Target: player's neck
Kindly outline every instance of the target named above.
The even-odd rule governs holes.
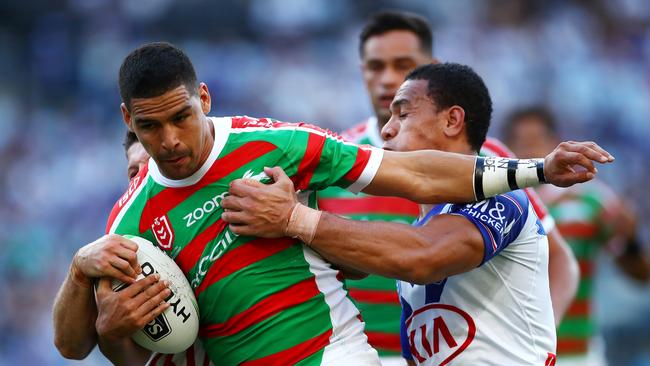
[[[214,146],[215,136],[215,132],[214,123],[206,116],[204,116],[204,122],[208,128],[203,132],[203,145],[201,153],[201,157],[197,166],[197,170],[201,168],[205,164],[211,153]]]

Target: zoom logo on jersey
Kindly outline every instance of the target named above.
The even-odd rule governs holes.
[[[202,219],[208,214],[220,208],[220,204],[223,199],[229,192],[224,192],[205,201],[201,206],[196,208],[192,211],[184,216],[183,217],[186,223],[186,227],[190,227]]]
[[[476,326],[471,316],[464,311],[454,306],[446,304],[433,303],[418,309],[405,321],[411,353],[418,363],[428,365],[430,361],[435,360],[435,365],[447,365],[467,348],[474,338],[476,331]]]

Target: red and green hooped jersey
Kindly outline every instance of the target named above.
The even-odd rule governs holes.
[[[380,355],[400,355],[401,350],[400,341],[400,323],[401,309],[398,298],[395,280],[375,275],[370,275],[366,278],[361,280],[345,280],[350,295],[355,301],[366,324],[366,332],[370,344],[379,351]],[[362,194],[355,195],[343,189],[334,187],[318,192],[318,204],[320,209],[345,216],[357,220],[402,222],[409,225],[418,217],[419,211],[418,205],[402,198],[373,196]],[[372,145],[376,147],[381,147],[383,143],[380,137],[376,119],[372,118],[342,133],[343,138],[356,143]]]
[[[359,191],[372,180],[381,162],[382,150],[349,143],[329,132],[304,124],[291,124],[247,117],[210,118],[215,128],[214,146],[205,164],[194,175],[182,180],[169,180],[161,174],[153,160],[131,181],[128,191],[118,201],[110,215],[107,227],[109,233],[137,235],[158,243],[175,261],[186,275],[195,292],[200,310],[200,337],[214,365],[319,365],[322,359],[332,359],[331,350],[350,339],[363,336],[363,323],[358,320],[358,311],[346,295],[335,271],[314,252],[291,238],[267,239],[238,236],[232,233],[221,219],[220,201],[226,196],[230,181],[244,177],[265,181],[264,167],[281,166],[292,179],[296,188],[305,191],[320,189],[333,185]]]
[[[551,186],[543,186],[539,191],[547,204],[551,214],[556,220],[558,229],[568,243],[577,259],[581,275],[578,289],[575,300],[569,308],[563,320],[558,329],[558,340],[557,349],[558,355],[583,355],[587,353],[589,341],[596,331],[596,325],[593,318],[590,304],[593,296],[593,282],[594,264],[599,250],[610,242],[615,232],[613,225],[620,209],[620,201],[614,192],[598,180],[564,189]]]

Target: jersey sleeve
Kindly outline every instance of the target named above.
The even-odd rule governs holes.
[[[475,225],[480,232],[483,238],[484,248],[484,256],[481,265],[488,261],[497,255],[519,236],[525,223],[528,213],[528,200],[525,194],[521,191],[517,191],[496,196],[476,203],[464,205],[453,205],[448,213],[462,216],[466,218]]]
[[[293,125],[294,130],[293,135],[285,149],[285,154],[294,165],[284,170],[293,172],[291,177],[297,190],[319,190],[331,186],[336,186],[347,189],[355,193],[360,192],[371,182],[380,166],[384,151],[367,145],[359,145],[346,141],[339,136],[329,131],[321,129],[315,126],[301,123]]]

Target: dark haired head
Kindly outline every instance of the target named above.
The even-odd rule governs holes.
[[[129,130],[128,129],[125,135],[123,145],[125,152],[128,152],[129,148],[134,144],[139,142],[139,141],[135,133]]]
[[[557,136],[559,133],[555,118],[549,109],[540,105],[534,105],[516,109],[509,114],[505,121],[503,128],[504,141],[511,141],[513,137],[512,134],[515,128],[521,123],[527,120],[534,120],[543,125],[549,136]]]
[[[431,28],[426,20],[422,17],[411,13],[391,11],[386,11],[378,13],[371,17],[364,27],[361,33],[359,46],[360,54],[363,58],[364,52],[364,46],[368,39],[374,36],[381,35],[390,31],[401,30],[409,31],[415,34],[419,40],[422,51],[428,55],[432,54],[432,46],[433,40]]]
[[[119,87],[122,100],[129,110],[132,98],[149,98],[159,96],[181,85],[185,86],[189,92],[194,95],[197,91],[197,80],[194,68],[189,58],[179,49],[169,43],[157,42],[144,45],[133,51],[124,59],[119,72]]]
[[[454,63],[444,63],[440,64],[431,64],[418,67],[408,74],[405,80],[428,80],[428,95],[437,106],[442,109],[451,107],[455,105],[460,106],[465,111],[465,122],[467,138],[472,149],[478,152],[485,140],[490,123],[492,110],[492,103],[488,90],[480,76],[475,73],[470,67]]]

